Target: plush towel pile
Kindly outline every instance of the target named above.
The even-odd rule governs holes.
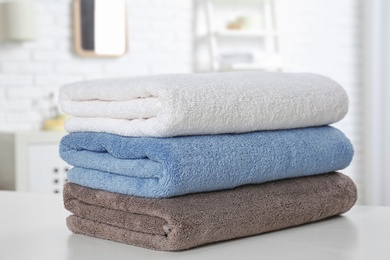
[[[163,75],[134,78],[106,79],[87,81],[65,85],[60,91],[60,102],[62,110],[74,117],[67,121],[66,128],[69,132],[89,131],[98,132],[106,132],[128,136],[144,136],[167,137],[182,135],[217,134],[224,133],[235,133],[326,125],[339,121],[344,117],[348,109],[348,99],[346,93],[342,87],[331,79],[319,75],[309,74],[276,73],[258,72],[233,72],[226,73]]]
[[[345,212],[350,209],[356,200],[356,187],[348,177],[339,173],[329,173],[320,175],[270,182],[263,184],[244,186],[229,190],[194,194],[171,198],[161,199],[152,199],[130,196],[82,187],[76,184],[66,184],[64,191],[65,207],[74,214],[67,219],[68,226],[73,232],[108,239],[159,250],[181,250],[209,243],[267,232],[316,221]]]
[[[66,221],[71,231],[158,250],[180,250],[218,241],[262,233],[315,221],[347,211],[356,202],[356,191],[352,180],[335,171],[348,167],[353,155],[352,145],[342,132],[327,125],[341,120],[348,110],[348,100],[343,88],[330,79],[318,75],[257,72],[233,72],[227,73],[183,75],[172,75],[87,81],[66,85],[61,89],[60,102],[63,110],[73,116],[65,125],[70,134],[61,141],[60,156],[73,167],[68,174],[69,183],[64,188],[65,207],[74,214]]]
[[[61,143],[61,155],[64,160],[75,167],[69,171],[68,178],[71,182],[93,188],[130,195],[156,198],[176,196],[191,193],[233,188],[240,185],[258,183],[280,179],[298,177],[330,172],[345,168],[351,161],[353,153],[352,146],[343,133],[333,127],[326,126],[290,130],[264,131],[240,134],[207,135],[203,136],[189,136],[170,138],[149,138],[125,137],[104,133],[72,133],[64,137]]]

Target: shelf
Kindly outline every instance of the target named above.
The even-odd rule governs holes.
[[[265,71],[282,71],[282,67],[281,64],[269,64],[263,63],[265,64],[257,63],[233,63],[231,64],[221,64],[219,68],[218,67],[217,72],[236,71],[256,70]],[[210,72],[210,68],[206,65],[199,65],[197,69],[198,72]]]
[[[222,30],[212,33],[211,35],[220,38],[257,38],[274,37],[278,35],[278,33],[276,32],[265,31],[247,30]],[[205,34],[204,35],[198,36],[197,40],[200,41],[207,39],[209,35]]]
[[[211,0],[215,3],[220,4],[253,4],[259,4],[268,3],[272,1],[273,0],[238,0]]]
[[[215,35],[219,37],[246,37],[244,38],[251,37],[260,37],[277,36],[277,32],[250,30],[223,30],[215,32]]]
[[[232,64],[222,64],[218,71],[227,71],[246,70],[258,70],[273,71],[277,71],[281,70],[281,66],[278,64],[269,64],[251,63],[236,63]]]

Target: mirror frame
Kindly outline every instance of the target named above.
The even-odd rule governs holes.
[[[125,49],[123,53],[118,55],[107,54],[98,54],[94,51],[86,50],[82,48],[82,40],[81,17],[81,1],[83,0],[73,0],[73,22],[74,48],[77,54],[84,57],[97,57],[114,58],[124,56],[128,51],[128,16],[127,7],[125,4]]]

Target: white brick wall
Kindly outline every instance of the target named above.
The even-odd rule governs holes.
[[[2,75],[0,75],[0,86],[14,86],[27,85],[31,85],[33,80],[32,81],[33,77],[31,75],[27,75],[11,74],[5,74],[5,73]]]
[[[72,17],[71,0],[35,0],[36,4],[37,30],[37,39],[31,42],[11,43],[0,43],[0,131],[36,129],[40,127],[41,121],[48,112],[44,104],[48,102],[49,92],[57,96],[59,87],[63,84],[78,80],[118,76],[132,76],[165,73],[183,72],[187,73],[192,71],[192,0],[127,0],[129,17],[129,52],[123,57],[111,59],[101,58],[84,58],[73,54]]]
[[[20,49],[24,46],[20,44],[15,44],[15,46],[11,46],[10,44],[3,44],[1,45],[0,54],[0,62],[11,61],[29,61],[31,56],[29,50]]]
[[[7,74],[9,73],[13,73],[17,74],[22,73],[30,74],[41,73],[49,73],[53,72],[53,64],[48,62],[34,62],[30,61],[22,62],[12,61],[8,61],[10,62],[3,62],[2,65],[2,71]]]

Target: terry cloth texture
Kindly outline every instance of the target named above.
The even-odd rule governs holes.
[[[350,142],[341,131],[329,126],[318,127],[273,131],[263,131],[240,134],[208,135],[198,136],[184,136],[172,138],[148,138],[126,137],[104,133],[93,133],[87,132],[71,133],[63,138],[60,145],[60,155],[68,164],[76,166],[68,172],[68,178],[70,182],[93,188],[130,195],[157,198],[174,196],[192,193],[233,188],[241,185],[259,183],[275,180],[331,172],[347,167],[353,158],[353,149]]]
[[[85,81],[65,85],[61,88],[59,102],[63,111],[75,117],[69,119],[66,123],[65,127],[68,132],[90,131],[95,132],[107,132],[127,136],[144,136],[167,137],[172,136],[229,133],[237,133],[264,130],[286,129],[313,126],[327,125],[341,120],[348,111],[348,98],[346,92],[338,83],[324,76],[304,73],[288,73],[248,71],[240,72],[164,75],[130,78],[105,79]]]
[[[339,173],[330,173],[320,175],[275,181],[262,184],[242,186],[234,189],[205,193],[192,194],[173,198],[157,199],[151,199],[125,195],[92,189],[69,183],[64,186],[64,199],[65,207],[74,214],[67,218],[67,225],[72,232],[157,250],[181,250],[209,243],[253,235],[281,229],[316,221],[348,211],[354,204],[357,198],[356,186],[348,177]]]

